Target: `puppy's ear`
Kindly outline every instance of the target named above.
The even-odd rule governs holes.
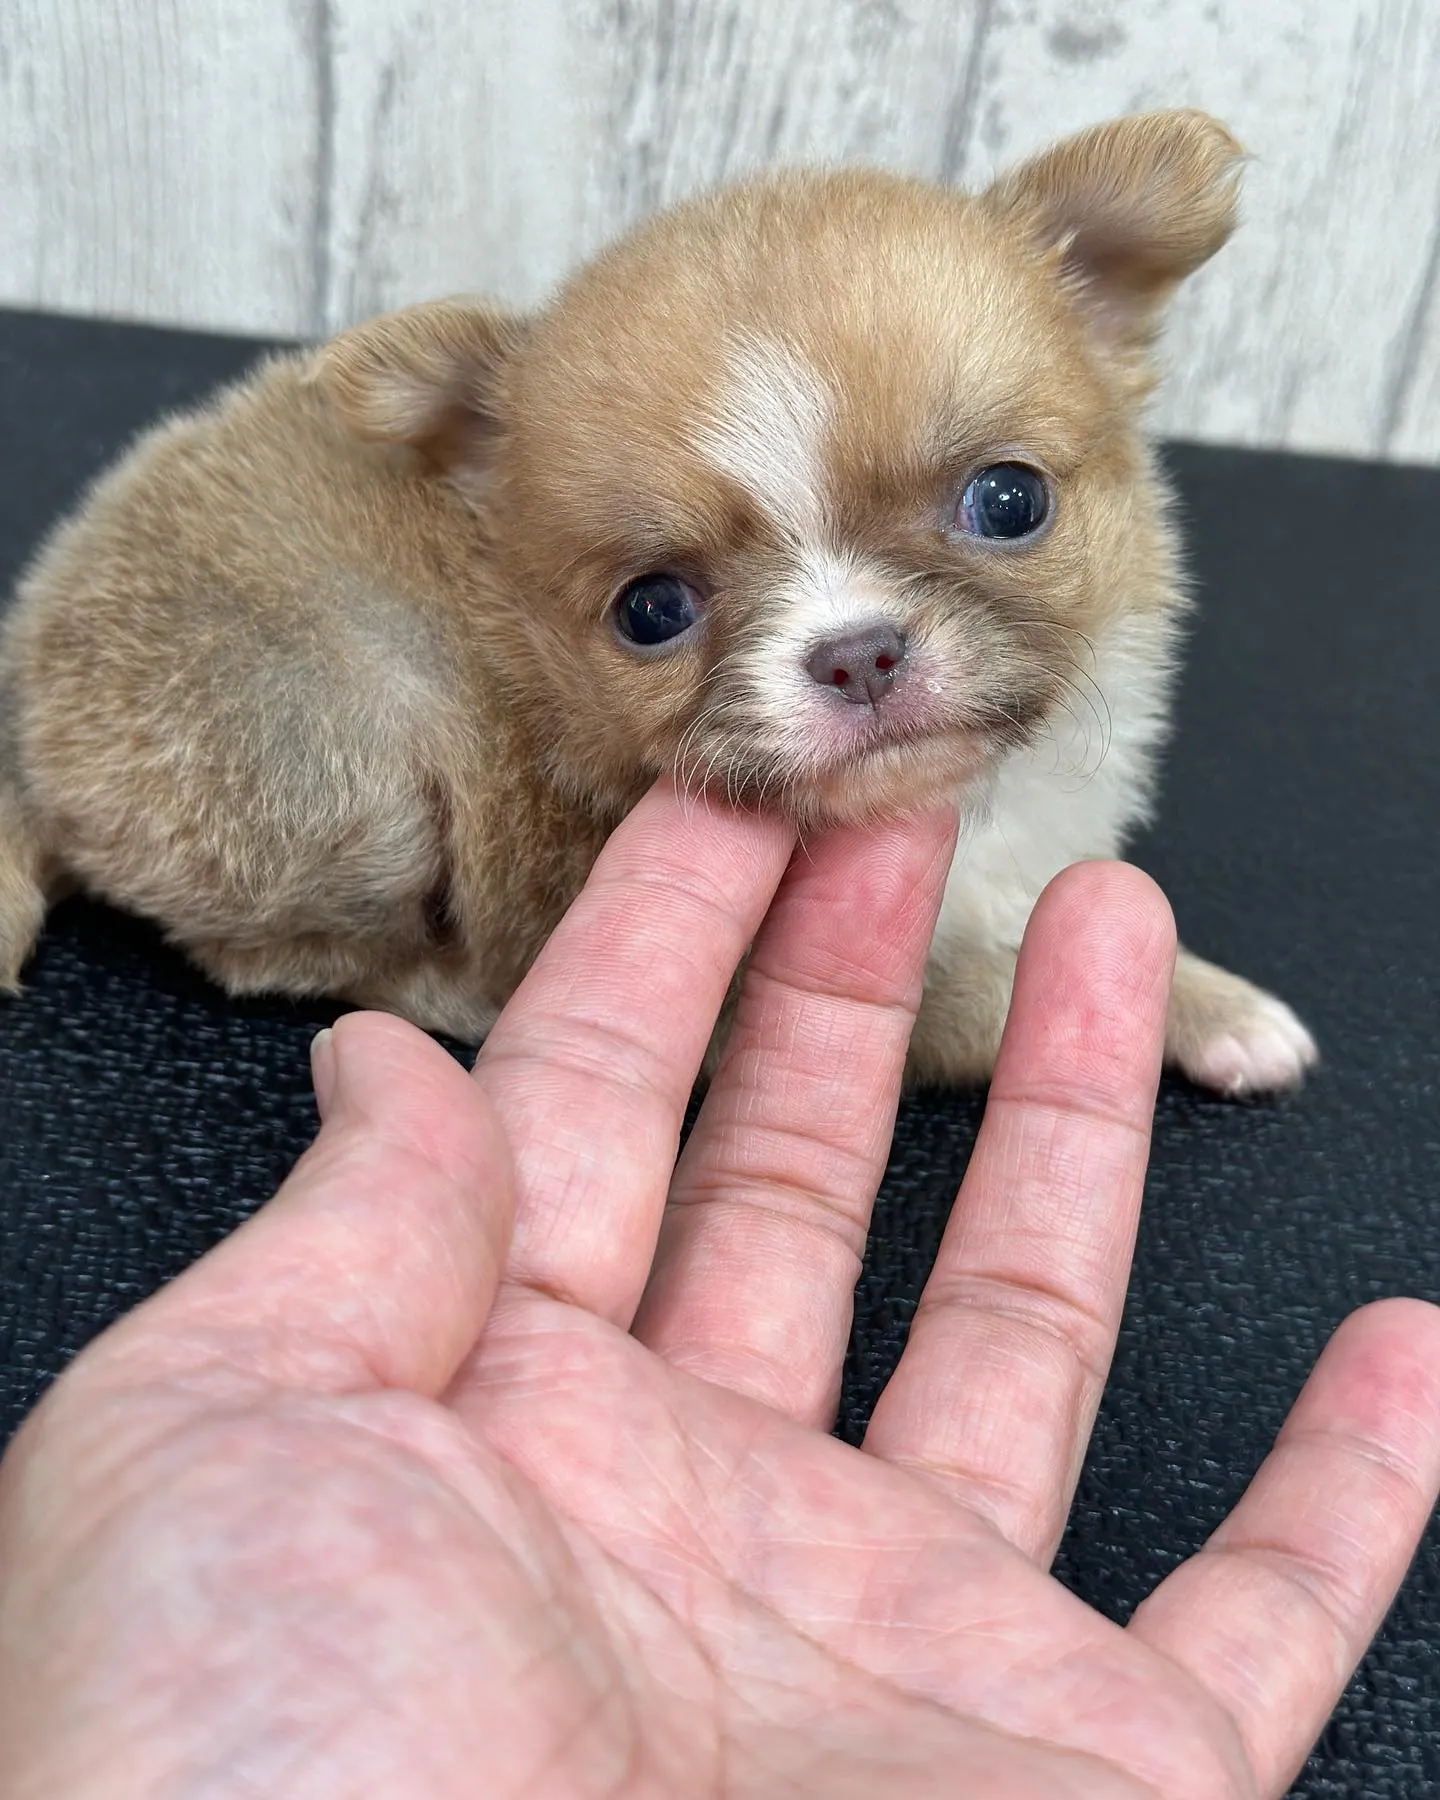
[[[325,392],[350,429],[362,439],[412,444],[442,468],[482,468],[504,424],[506,370],[527,339],[525,321],[478,301],[452,299],[418,305],[369,320],[337,336],[319,351],[310,378]]]
[[[1161,309],[1175,287],[1219,249],[1235,228],[1242,148],[1222,124],[1200,111],[1176,110],[1127,117],[1074,135],[1000,179],[982,198],[989,210],[1016,223],[1035,245],[1055,257],[1063,281],[1107,346],[1121,353],[1143,350],[1153,335]]]

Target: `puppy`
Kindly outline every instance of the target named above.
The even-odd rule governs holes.
[[[791,815],[806,832],[955,796],[967,816],[935,936],[909,1073],[920,1083],[970,1083],[992,1069],[1025,920],[1043,884],[1075,859],[1116,855],[1149,805],[1185,599],[1166,492],[1141,429],[1158,317],[1173,288],[1221,246],[1233,228],[1239,148],[1221,125],[1197,112],[1128,117],[1069,139],[977,196],[858,170],[770,175],[657,217],[581,271],[539,315],[521,319],[468,299],[421,305],[356,327],[317,352],[277,357],[208,406],[146,435],[53,534],[22,581],[0,645],[0,981],[13,989],[54,893],[73,883],[153,918],[229,991],[335,995],[478,1041],[579,888],[605,836],[659,773]],[[1229,1094],[1293,1085],[1316,1053],[1291,1011],[1249,984],[1182,951],[1170,1006],[1169,1059],[1194,1081]]]

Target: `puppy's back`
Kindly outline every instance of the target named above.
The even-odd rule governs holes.
[[[0,913],[19,937],[23,881],[13,873],[24,861],[37,884],[61,872],[158,919],[205,961],[207,947],[226,945],[230,986],[297,985],[297,967],[275,967],[275,944],[287,939],[317,967],[299,986],[334,987],[347,955],[401,959],[434,932],[434,894],[444,879],[447,775],[483,726],[466,677],[473,633],[465,630],[473,562],[446,547],[470,541],[478,530],[452,492],[427,479],[407,452],[358,444],[306,379],[306,359],[277,358],[197,413],[161,425],[139,441],[50,538],[23,579],[0,641],[0,682],[9,711],[7,819],[0,819]],[[28,948],[0,918],[0,944],[12,964]],[[248,946],[265,966],[241,967]]]

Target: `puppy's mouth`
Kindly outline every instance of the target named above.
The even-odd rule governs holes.
[[[677,770],[687,786],[708,788],[740,804],[777,809],[805,826],[847,822],[912,811],[940,800],[958,797],[983,783],[1004,753],[1030,741],[1046,713],[1042,696],[1016,693],[965,702],[939,680],[912,670],[872,701],[863,704],[820,690],[779,718],[766,706],[761,717],[722,716],[688,754],[677,758]]]

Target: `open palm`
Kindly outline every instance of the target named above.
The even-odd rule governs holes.
[[[6,1800],[275,1795],[291,1800],[848,1796],[1212,1800],[1281,1793],[1388,1603],[1440,1482],[1440,1313],[1394,1301],[1352,1317],[1326,1352],[1273,1453],[1230,1521],[1119,1630],[1048,1576],[1117,1331],[1145,1162],[1173,940],[1165,903],[1135,871],[1095,865],[1061,877],[1036,909],[983,1131],[902,1361],[857,1452],[830,1437],[852,1294],[954,826],[940,818],[830,837],[793,858],[785,828],[655,793],[627,823],[468,1075],[414,1029],[377,1015],[346,1018],[316,1052],[322,1132],[270,1207],[86,1352],[25,1427],[0,1476],[0,1791]],[[684,1104],[732,970],[753,939],[736,1028],[684,1157],[673,1164]]]

